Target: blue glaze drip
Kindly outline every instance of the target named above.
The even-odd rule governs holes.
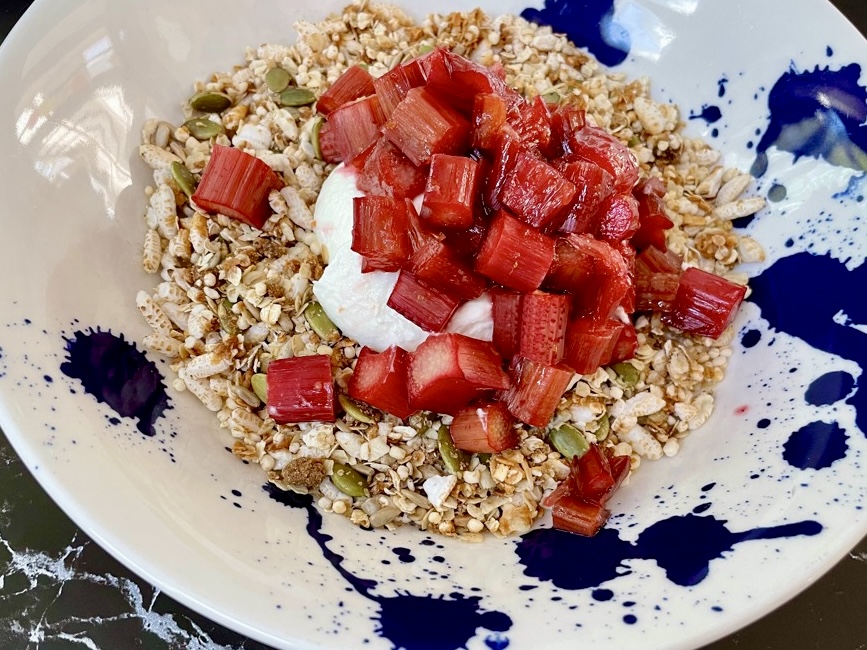
[[[591,593],[591,597],[595,600],[600,602],[604,602],[612,600],[614,596],[614,592],[609,589],[599,588],[601,589],[594,589]]]
[[[271,484],[265,484],[262,489],[274,500],[288,507],[307,510],[306,531],[320,548],[325,558],[356,592],[377,604],[379,609],[376,619],[378,626],[377,633],[393,643],[395,649],[410,650],[457,650],[464,647],[480,627],[499,634],[508,631],[512,625],[510,617],[499,611],[483,611],[479,605],[481,598],[474,596],[467,597],[459,593],[451,593],[448,597],[418,596],[407,593],[399,593],[395,596],[381,596],[372,592],[378,583],[373,580],[357,577],[343,567],[344,557],[329,549],[327,544],[334,538],[322,532],[322,514],[315,508],[311,495],[300,495],[290,491],[284,491]],[[419,634],[418,620],[437,621],[448,621],[447,625],[427,626],[424,634]],[[508,639],[497,635],[498,642],[501,649],[507,647]]]
[[[604,65],[615,66],[623,62],[629,53],[631,46],[631,38],[627,30],[614,20],[614,0],[545,0],[544,9],[527,8],[520,14],[523,18],[539,24],[551,26],[554,31],[564,33],[579,47],[585,47]]]
[[[726,85],[729,81],[727,77],[723,76],[717,81],[718,87],[718,97],[722,99],[725,95],[727,90]]]
[[[759,330],[752,329],[746,331],[742,334],[741,341],[744,348],[752,348],[760,342],[762,335]]]
[[[716,123],[722,118],[722,114],[720,108],[714,105],[703,105],[700,113],[690,113],[689,118],[691,120],[700,119],[710,124]]]
[[[833,371],[825,374],[813,381],[806,391],[805,396],[807,403],[816,406],[824,406],[833,404],[847,397],[851,392],[855,384],[855,380],[849,372],[839,371]]]
[[[783,185],[776,183],[774,183],[768,191],[767,197],[769,201],[774,202],[779,202],[785,200],[787,197],[787,188]]]
[[[783,457],[789,464],[800,469],[823,469],[829,467],[835,462],[845,457],[848,448],[847,437],[844,430],[836,423],[814,422],[806,425],[792,434],[784,445]]]
[[[85,332],[77,330],[70,339],[66,339],[66,360],[60,365],[60,370],[69,377],[79,379],[87,392],[110,407],[120,416],[138,420],[137,429],[147,436],[155,436],[155,423],[171,405],[161,375],[155,364],[121,335],[91,329]]]
[[[509,640],[505,637],[499,635],[493,634],[495,635],[490,635],[485,638],[485,642],[486,646],[492,650],[504,650],[509,647]]]
[[[832,165],[867,171],[867,89],[859,85],[861,66],[854,63],[835,71],[828,67],[800,72],[793,67],[776,81],[769,94],[770,122],[757,147],[757,157],[751,170],[754,175],[761,176],[767,169],[767,151],[771,146],[792,153],[796,159],[804,156],[824,159]]]

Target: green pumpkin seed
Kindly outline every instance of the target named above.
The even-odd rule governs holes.
[[[338,400],[345,413],[357,421],[366,424],[372,424],[376,421],[365,413],[361,406],[359,406],[354,400],[343,394],[339,394]]]
[[[316,101],[315,95],[309,90],[301,88],[287,88],[280,93],[280,104],[287,107],[299,107],[309,105]]]
[[[639,372],[631,363],[625,362],[621,362],[612,366],[622,385],[627,388],[633,388],[638,384],[639,378]]]
[[[465,470],[469,469],[469,465],[471,456],[465,452],[456,448],[447,426],[441,425],[438,431],[438,448],[444,464],[450,473],[456,475]]]
[[[419,55],[423,55],[433,51],[435,49],[433,45],[427,44],[423,44],[418,47],[418,53]]]
[[[183,126],[187,129],[192,136],[198,140],[202,141],[206,141],[221,134],[225,133],[224,127],[220,124],[206,117],[195,117],[185,122]]]
[[[560,103],[561,97],[559,93],[555,91],[549,91],[542,96],[546,104],[553,104],[555,105]]]
[[[597,430],[594,432],[598,442],[604,441],[608,436],[610,432],[610,421],[607,412],[599,421]]]
[[[178,161],[174,161],[171,166],[172,177],[182,191],[188,196],[192,196],[195,190],[196,184],[196,180],[194,176],[184,164]]]
[[[311,142],[314,150],[314,154],[318,159],[322,159],[322,153],[320,143],[320,132],[324,123],[323,119],[317,116],[313,125],[311,132]]]
[[[235,336],[238,334],[237,317],[232,311],[232,302],[225,298],[217,307],[217,314],[221,328],[231,336]]]
[[[189,102],[191,107],[195,110],[207,113],[218,113],[223,111],[232,105],[231,99],[224,93],[213,91],[202,91],[192,96]]]
[[[325,341],[336,342],[340,337],[340,333],[338,329],[330,319],[320,304],[314,301],[308,304],[302,313],[313,331]]]
[[[570,424],[564,423],[559,427],[550,431],[548,435],[549,440],[556,450],[567,460],[571,460],[575,457],[579,458],[585,454],[589,448],[589,444],[582,432]]]
[[[361,474],[351,467],[342,463],[334,462],[333,467],[332,483],[342,492],[347,495],[353,497],[363,497],[367,492],[367,482]]]
[[[628,141],[627,146],[631,148],[635,147],[639,145],[641,141],[639,137],[637,136],[632,136]]]
[[[480,463],[485,465],[489,465],[492,454],[490,453],[479,453],[477,455]]]
[[[260,400],[263,403],[267,404],[267,375],[263,373],[258,373],[251,376],[251,386],[253,391]]]
[[[291,80],[290,73],[281,67],[276,67],[271,69],[266,73],[265,78],[266,84],[271,91],[276,93],[280,93],[288,87]]]

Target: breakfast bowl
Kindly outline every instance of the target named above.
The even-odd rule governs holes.
[[[748,624],[809,586],[867,533],[864,400],[860,386],[867,339],[860,289],[866,248],[861,214],[867,87],[861,77],[867,44],[831,6],[821,1],[716,4],[682,1],[479,3],[489,20],[463,2],[442,2],[427,23],[425,3],[404,1],[398,10],[361,2],[344,11],[344,2],[154,2],[124,5],[89,0],[71,5],[36,2],[1,47],[0,66],[8,88],[1,110],[4,244],[0,328],[0,424],[29,470],[78,525],[126,566],[197,612],[250,637],[279,648],[419,648],[698,647]],[[572,407],[551,406],[564,414],[522,430],[521,453],[468,458],[458,470],[445,464],[440,424],[455,427],[458,416],[396,423],[343,395],[363,352],[354,342],[318,331],[335,325],[380,352],[401,335],[376,323],[371,295],[354,291],[359,273],[327,281],[325,273],[339,267],[333,219],[316,195],[346,204],[354,193],[330,190],[342,172],[323,164],[333,115],[323,122],[311,107],[353,62],[374,78],[419,56],[447,57],[438,46],[500,66],[490,80],[505,79],[552,114],[574,94],[593,127],[618,134],[645,178],[651,168],[666,176],[665,210],[684,238],[676,249],[685,266],[716,270],[733,287],[748,281],[746,300],[718,332],[685,323],[630,369],[569,372]],[[231,270],[208,240],[224,237],[268,257],[260,234],[285,228],[284,238],[331,265],[302,272],[303,259],[280,279],[300,288],[293,322],[282,322],[292,300],[256,302],[260,321],[301,335],[302,348],[269,353],[269,361],[342,355],[342,378],[309,394],[312,403],[329,392],[357,429],[303,424],[283,448],[253,430],[285,414],[251,380],[266,368],[207,356],[202,345],[208,334],[256,339],[228,292]],[[607,422],[631,473],[606,500],[607,523],[590,537],[552,528],[550,492],[571,471],[548,426],[594,422],[585,438],[606,442],[585,398],[605,392]],[[251,150],[278,182],[259,199],[266,221],[244,226],[208,211],[204,177],[218,147]],[[291,454],[327,446],[325,457],[307,455],[325,474],[302,490],[282,473]],[[475,501],[458,514],[450,499],[501,472],[498,502]],[[697,370],[706,394],[681,395],[677,377]],[[405,442],[417,435],[426,447],[416,467],[407,467]],[[178,263],[177,220],[189,226],[187,267]],[[642,315],[639,344],[670,330]],[[206,272],[172,285],[176,270],[198,265]],[[171,311],[196,296],[214,310]],[[375,483],[379,471],[403,486],[399,494]],[[630,106],[626,121],[604,118],[624,101]],[[229,369],[243,373],[244,386],[218,380]],[[308,312],[313,295],[326,316],[316,325]],[[259,418],[245,435],[238,410]],[[275,297],[263,274],[259,299]],[[678,171],[681,156],[692,156],[690,173]],[[354,495],[345,477],[367,481]],[[279,117],[256,112],[270,101]],[[165,190],[173,219],[163,222]],[[540,478],[524,495],[516,486]],[[194,133],[221,122],[219,133]],[[321,52],[318,68],[303,59]],[[317,103],[320,114],[341,109]]]

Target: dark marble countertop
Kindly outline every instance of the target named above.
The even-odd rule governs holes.
[[[127,570],[95,544],[61,512],[27,472],[0,431],[0,650],[113,650],[117,649],[176,650],[196,647],[205,650],[268,650],[266,646],[235,634],[180,605]],[[861,650],[867,646],[867,619],[863,608],[867,598],[867,540],[862,541],[835,568],[800,595],[751,626],[709,646],[704,650],[789,650],[793,648],[813,648],[821,650]],[[4,0],[0,9],[0,38],[5,37],[31,0]],[[863,33],[867,33],[867,3],[862,0],[833,0],[835,4]]]

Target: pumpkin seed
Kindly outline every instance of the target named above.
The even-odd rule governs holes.
[[[595,433],[598,442],[604,441],[608,436],[610,432],[610,421],[607,412],[599,421],[598,427]]]
[[[418,54],[423,55],[433,51],[435,46],[426,43],[422,44],[418,47]]]
[[[287,107],[299,107],[311,104],[316,100],[315,96],[310,90],[294,87],[292,88],[287,88],[280,93],[280,104]]]
[[[280,93],[288,87],[291,80],[290,73],[281,67],[276,67],[271,69],[266,73],[265,78],[266,84],[271,91],[276,93]]]
[[[253,391],[262,403],[267,403],[267,375],[263,373],[257,373],[251,376],[251,386]]]
[[[189,102],[191,107],[195,110],[207,113],[219,113],[233,105],[231,99],[224,93],[213,91],[202,91],[192,96]]]
[[[192,196],[195,190],[196,182],[195,177],[183,163],[179,161],[173,161],[171,167],[171,172],[173,178],[181,190],[188,196]]]
[[[556,450],[566,459],[571,461],[575,457],[579,458],[587,452],[590,446],[584,435],[575,427],[565,422],[559,427],[550,431],[548,435],[549,440]]]
[[[206,141],[221,134],[225,133],[224,127],[220,124],[206,117],[195,117],[186,121],[183,126],[187,129],[194,138],[201,141]]]
[[[367,491],[367,483],[363,476],[357,471],[351,467],[342,463],[334,462],[333,467],[332,483],[342,492],[347,495],[353,497],[364,497]]]
[[[449,430],[445,425],[441,425],[438,431],[438,448],[444,464],[450,473],[456,475],[465,470],[469,469],[469,465],[471,456],[455,446]]]
[[[632,388],[636,386],[639,380],[639,372],[631,363],[625,362],[621,362],[612,366],[622,385],[627,388]]]
[[[541,96],[546,104],[551,104],[555,105],[560,103],[561,97],[559,93],[555,91],[550,91]]]
[[[231,336],[235,336],[238,334],[237,317],[232,311],[232,302],[225,298],[217,307],[217,314],[221,328]]]
[[[338,400],[345,413],[357,421],[366,424],[373,424],[375,421],[363,411],[361,407],[353,400],[344,394],[339,394]]]
[[[322,118],[317,116],[311,130],[311,142],[314,150],[314,154],[318,159],[322,159],[322,153],[320,143],[320,132],[324,123]]]
[[[313,331],[325,341],[336,342],[340,337],[340,333],[338,329],[330,319],[320,304],[314,301],[308,304],[302,313]]]
[[[492,454],[490,453],[479,453],[477,455],[480,463],[485,465],[489,465]]]

